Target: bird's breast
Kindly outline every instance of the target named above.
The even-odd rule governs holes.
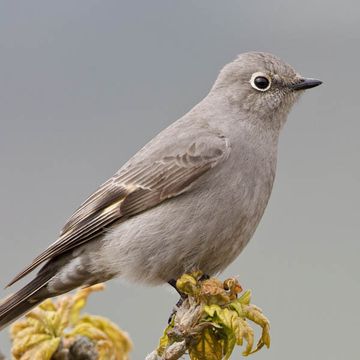
[[[223,163],[220,169],[214,169],[214,178],[204,179],[204,206],[207,210],[198,210],[204,212],[202,220],[205,232],[209,238],[205,241],[208,247],[204,253],[204,257],[199,267],[204,268],[210,273],[215,273],[224,269],[235,259],[250,240],[257,227],[267,205],[271,192],[275,175],[276,161],[276,154],[266,152],[256,148],[252,151],[247,150],[245,154],[243,151],[232,152],[227,162]]]

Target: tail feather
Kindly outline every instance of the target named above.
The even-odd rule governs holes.
[[[0,330],[37,305],[51,295],[46,288],[47,283],[53,276],[52,272],[40,272],[34,279],[17,292],[0,302]]]

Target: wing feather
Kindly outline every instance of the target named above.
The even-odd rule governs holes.
[[[226,137],[212,134],[206,137],[198,139],[189,146],[184,152],[169,156],[165,156],[156,161],[139,162],[131,166],[126,166],[105,183],[79,207],[65,225],[58,239],[36,258],[7,285],[9,286],[19,280],[45,261],[58,256],[102,234],[105,228],[117,221],[122,220],[140,213],[157,205],[167,199],[179,195],[185,191],[201,176],[210,169],[226,159],[230,152],[230,147]]]

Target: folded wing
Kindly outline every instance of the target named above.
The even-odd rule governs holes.
[[[43,262],[56,257],[102,234],[107,227],[117,221],[124,221],[129,217],[136,215],[159,204],[165,200],[177,196],[190,189],[199,177],[226,159],[230,152],[230,147],[226,138],[217,134],[209,134],[193,141],[189,146],[174,154],[173,150],[169,149],[170,156],[162,156],[154,161],[144,160],[122,169],[106,182],[92,195],[88,198],[72,216],[65,225],[58,239],[36,258],[7,285],[11,285],[26,275]]]

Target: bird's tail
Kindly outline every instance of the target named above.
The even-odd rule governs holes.
[[[0,302],[0,331],[9,324],[43,301],[51,295],[47,289],[46,286],[48,282],[54,275],[51,271],[47,272],[41,272],[30,282],[14,294]]]

